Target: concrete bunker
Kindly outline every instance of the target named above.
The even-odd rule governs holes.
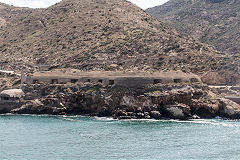
[[[78,83],[85,83],[87,82],[95,84],[99,83],[105,86],[110,85],[116,85],[128,87],[131,87],[147,85],[163,84],[170,83],[190,82],[192,83],[197,82],[201,82],[199,77],[191,73],[185,73],[180,71],[158,72],[122,72],[118,71],[114,72],[108,71],[94,71],[86,72],[77,70],[71,71],[67,71],[58,70],[54,71],[42,72],[37,72],[30,74],[26,75],[22,75],[22,84],[38,84],[42,83],[49,84],[55,84]]]
[[[0,112],[3,113],[7,113],[11,111],[13,109],[19,108],[19,107],[24,104],[19,100],[25,95],[24,92],[20,89],[12,89],[8,90],[5,90],[0,93]]]
[[[24,92],[20,89],[13,89],[9,90],[5,90],[0,93],[0,100],[3,101],[19,101],[20,98],[24,96]]]

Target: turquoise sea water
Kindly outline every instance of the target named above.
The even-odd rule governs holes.
[[[0,160],[68,160],[206,160],[221,160],[225,159],[232,160],[240,160],[240,121],[216,120],[172,121],[165,121],[141,120],[121,121],[108,119],[92,118],[77,116],[28,116],[0,115]]]

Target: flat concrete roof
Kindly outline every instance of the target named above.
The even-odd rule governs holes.
[[[22,89],[8,89],[10,90],[5,90],[0,93],[0,96],[11,97],[20,97],[24,96],[24,91],[23,93]]]
[[[139,72],[133,72],[109,71],[91,71],[87,72],[76,70],[70,69],[72,70],[58,70],[43,72],[36,72],[30,75],[30,76],[35,77],[63,77],[67,78],[74,77],[99,77],[106,78],[110,77],[114,78],[121,77],[147,77],[145,78],[154,77],[159,77],[178,78],[191,78],[195,77],[196,78],[200,78],[196,75],[191,73],[186,73],[179,71],[158,72],[143,72],[137,71]]]

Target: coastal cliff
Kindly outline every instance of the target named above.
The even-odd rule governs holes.
[[[178,84],[167,84],[151,85],[140,88],[129,88],[118,86],[112,86],[104,87],[100,84],[96,85],[89,83],[84,84],[82,83],[72,85],[67,84],[63,85],[46,85],[42,84],[28,85],[23,86],[23,90],[26,94],[24,101],[25,104],[20,108],[10,111],[15,114],[43,114],[64,115],[68,114],[96,116],[101,117],[112,117],[118,119],[168,119],[180,119],[185,120],[195,118],[214,118],[218,116],[226,118],[235,119],[240,118],[240,106],[232,101],[217,97],[207,86],[200,84],[186,84],[182,83]]]

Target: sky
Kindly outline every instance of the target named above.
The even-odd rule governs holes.
[[[0,2],[16,6],[22,7],[39,8],[44,8],[54,4],[60,1],[61,0],[0,0]],[[159,5],[160,5],[168,1],[169,0],[128,0],[131,1],[133,3],[134,3],[143,9],[145,9]]]

